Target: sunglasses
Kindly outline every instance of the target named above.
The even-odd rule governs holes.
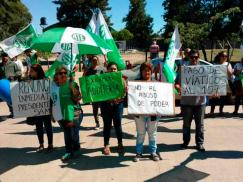
[[[58,75],[67,75],[67,72],[58,72]]]
[[[221,57],[227,57],[227,55],[221,55]]]
[[[191,59],[198,59],[200,57],[198,56],[190,56]]]

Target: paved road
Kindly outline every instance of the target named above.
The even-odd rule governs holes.
[[[64,151],[64,144],[63,133],[57,124],[54,124],[54,140],[55,150],[51,153],[36,153],[35,150],[38,145],[37,138],[34,127],[25,124],[25,118],[13,119],[6,119],[4,116],[8,115],[8,110],[5,103],[0,102],[0,182],[16,182],[20,181],[31,182],[73,182],[77,181],[106,182],[113,181],[126,182],[155,181],[172,182],[187,181],[191,182],[198,181],[231,181],[242,181],[243,177],[243,116],[232,118],[230,114],[225,117],[211,118],[205,120],[205,141],[206,153],[200,153],[195,150],[194,133],[188,150],[180,150],[180,144],[182,140],[182,123],[181,118],[164,118],[159,122],[158,131],[158,150],[162,156],[163,160],[156,162],[146,159],[137,163],[131,162],[134,156],[135,134],[135,122],[125,114],[123,119],[124,141],[126,152],[124,157],[120,157],[116,152],[116,141],[114,131],[112,133],[111,144],[113,153],[109,156],[105,156],[101,153],[103,145],[102,130],[94,130],[95,123],[91,114],[91,106],[84,106],[85,117],[80,131],[82,154],[79,158],[73,159],[66,163],[62,163],[60,159]],[[227,106],[224,111],[232,112],[234,108]],[[177,114],[179,109],[177,108]]]

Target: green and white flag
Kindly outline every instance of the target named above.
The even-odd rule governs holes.
[[[56,68],[62,65],[65,65],[69,71],[72,71],[77,62],[78,58],[78,55],[76,54],[72,54],[72,57],[70,52],[62,52],[58,57],[56,60],[46,72],[45,75],[48,77],[52,78],[54,77]]]
[[[98,35],[104,40],[106,41],[106,42],[110,47],[112,51],[107,53],[108,62],[113,62],[117,64],[118,65],[118,69],[121,70],[125,69],[125,65],[124,61],[121,56],[120,52],[117,47],[115,42],[111,34],[104,18],[102,13],[101,12],[99,8],[97,11],[98,12],[97,17],[97,19],[95,13],[94,13],[88,26],[86,29],[89,31]]]
[[[168,51],[165,59],[164,68],[164,75],[168,82],[173,84],[176,77],[176,73],[174,69],[175,61],[177,55],[182,45],[180,39],[178,28],[178,26],[176,26],[174,32],[170,41]]]
[[[0,42],[0,46],[3,50],[5,52],[9,55],[10,58],[12,58],[20,54],[27,49],[29,49],[32,41],[34,39],[38,36],[37,35],[32,25],[30,24],[22,30],[17,33],[17,34],[10,37]]]

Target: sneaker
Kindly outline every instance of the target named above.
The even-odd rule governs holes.
[[[238,115],[238,112],[234,111],[233,114],[234,115]]]
[[[44,147],[45,146],[41,145],[36,149],[36,152],[43,152],[44,151]]]
[[[108,145],[104,147],[103,152],[104,155],[110,155],[111,151],[110,152],[110,147]]]
[[[205,149],[203,145],[201,144],[202,145],[198,145],[197,144],[196,149],[201,152],[205,152]]]
[[[125,152],[124,153],[124,148],[122,144],[118,144],[117,152],[120,154],[124,154]]]
[[[65,161],[71,159],[71,153],[65,153],[61,158],[62,161]]]
[[[140,158],[142,158],[142,154],[139,154],[137,153],[133,160],[135,162],[136,162],[140,161]]]
[[[155,153],[151,154],[150,158],[154,161],[159,161],[160,160],[159,156]]]

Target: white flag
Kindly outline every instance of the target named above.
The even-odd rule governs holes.
[[[174,31],[174,32],[170,41],[168,51],[165,59],[164,66],[164,74],[168,82],[173,83],[175,79],[176,75],[174,69],[175,60],[178,53],[182,45],[180,39],[178,28],[177,24]]]
[[[27,26],[22,30],[17,33],[17,34],[10,37],[0,42],[0,46],[3,50],[5,52],[9,55],[10,58],[12,58],[20,54],[27,49],[29,49],[31,44],[31,42],[35,37],[36,39],[37,35],[32,25],[30,24]]]

